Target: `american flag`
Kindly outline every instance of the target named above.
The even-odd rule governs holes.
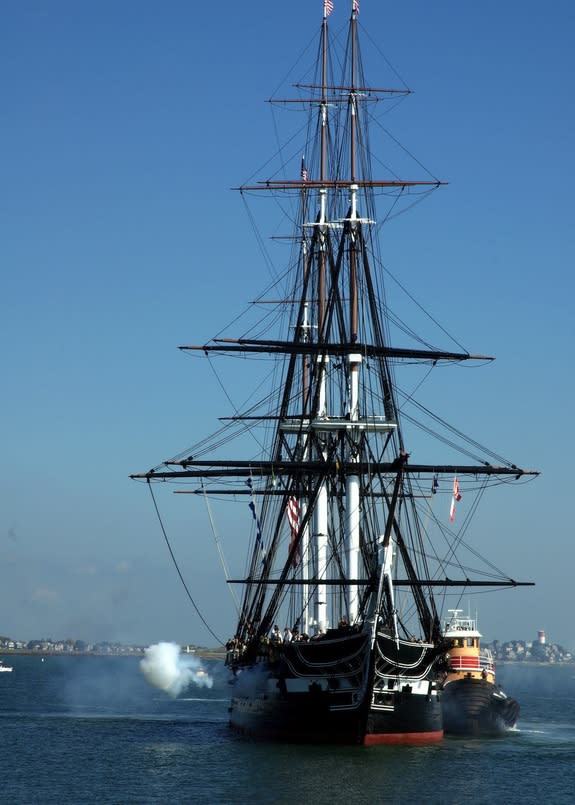
[[[359,0],[352,0],[352,11],[356,13],[357,14],[359,14],[360,10],[360,5]]]
[[[287,519],[290,527],[291,535],[289,549],[290,553],[297,539],[300,525],[300,508],[298,500],[293,495],[287,500],[286,513]],[[298,564],[300,559],[299,550],[293,559],[294,565]]]
[[[302,156],[301,167],[301,177],[302,181],[307,182],[308,180],[308,174],[307,169],[305,165],[305,158],[306,157]]]
[[[324,0],[324,15],[325,17],[329,16],[332,12],[334,8],[334,3],[330,0]]]

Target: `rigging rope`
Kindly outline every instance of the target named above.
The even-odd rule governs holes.
[[[160,514],[150,481],[148,479],[148,485],[158,520],[167,546],[174,565],[188,598],[200,619],[208,631],[220,646],[224,643],[214,632],[209,625],[200,611],[192,596],[184,579],[170,543]]]
[[[214,539],[222,567],[224,571],[226,582],[229,580],[229,573],[219,537],[215,527],[215,523],[213,518],[208,496],[203,482],[201,486],[208,515]],[[236,609],[236,613],[239,614],[240,609],[238,601],[232,586],[229,586],[231,596]]]

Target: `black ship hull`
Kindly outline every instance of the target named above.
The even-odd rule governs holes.
[[[378,637],[374,651],[370,646],[370,639],[363,634],[279,647],[274,657],[239,671],[235,679],[230,711],[230,726],[239,733],[252,738],[290,742],[368,745],[396,743],[426,743],[440,741],[443,736],[441,706],[435,685],[423,675],[422,659],[428,660],[428,651],[415,644],[401,645],[402,667],[393,666],[394,677],[388,676],[392,669],[382,662],[382,646],[387,649],[386,640],[396,648],[396,641]]]
[[[330,695],[305,695],[286,697],[261,692],[250,695],[239,695],[232,698],[230,726],[241,735],[256,739],[283,742],[358,745],[407,744],[423,744],[440,742],[443,737],[441,707],[437,695],[431,698],[416,694],[409,694],[398,700],[389,711],[374,710],[364,706],[345,712],[337,711],[330,701]]]
[[[520,708],[517,701],[507,696],[495,685],[483,679],[463,678],[446,684],[441,695],[444,729],[447,734],[462,735],[500,735],[513,728],[518,718]]]

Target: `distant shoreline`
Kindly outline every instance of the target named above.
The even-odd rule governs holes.
[[[495,662],[498,667],[510,665],[516,666],[539,667],[564,667],[575,666],[575,659],[562,662],[551,662],[527,660],[495,660]]]
[[[0,649],[0,658],[19,656],[36,656],[40,658],[64,656],[70,656],[115,657],[124,658],[143,657],[146,650],[89,651],[42,651],[27,649]],[[182,652],[182,656],[197,657],[203,659],[225,659],[226,653],[224,649],[217,649],[199,648],[192,652]]]

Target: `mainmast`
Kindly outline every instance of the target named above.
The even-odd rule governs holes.
[[[349,340],[354,345],[358,339],[357,237],[359,224],[357,213],[357,201],[358,187],[356,182],[357,99],[356,95],[357,77],[357,7],[355,1],[352,8],[351,27],[351,76],[349,98],[350,126],[350,201],[351,205],[349,225],[350,231],[349,243],[350,275],[349,283],[350,329]],[[348,576],[353,579],[359,578],[360,537],[360,475],[352,474],[346,478],[346,529]],[[357,422],[360,416],[359,405],[359,394],[361,354],[354,350],[348,354],[349,374],[349,418],[351,422]],[[349,618],[351,623],[356,622],[359,606],[359,587],[355,586],[349,588]],[[360,460],[358,440],[359,431],[351,432],[349,461],[356,462]]]
[[[313,521],[313,531],[317,564],[316,571],[319,582],[315,590],[315,627],[318,632],[324,632],[328,626],[327,615],[327,588],[325,584],[328,570],[328,545],[329,507],[327,481],[325,477],[320,481]],[[328,17],[333,6],[324,2],[324,13],[322,27],[320,129],[320,184],[327,180],[328,164],[328,146],[329,124],[327,96],[328,68]],[[327,190],[325,186],[319,186],[319,212],[318,217],[319,245],[317,267],[317,311],[318,335],[321,339],[325,331],[325,295],[328,239],[329,229],[326,225],[327,221]],[[311,414],[324,419],[328,416],[326,393],[326,377],[329,361],[328,354],[321,353],[316,357],[318,377],[317,410]],[[327,460],[327,433],[318,431],[317,448],[321,460]]]

